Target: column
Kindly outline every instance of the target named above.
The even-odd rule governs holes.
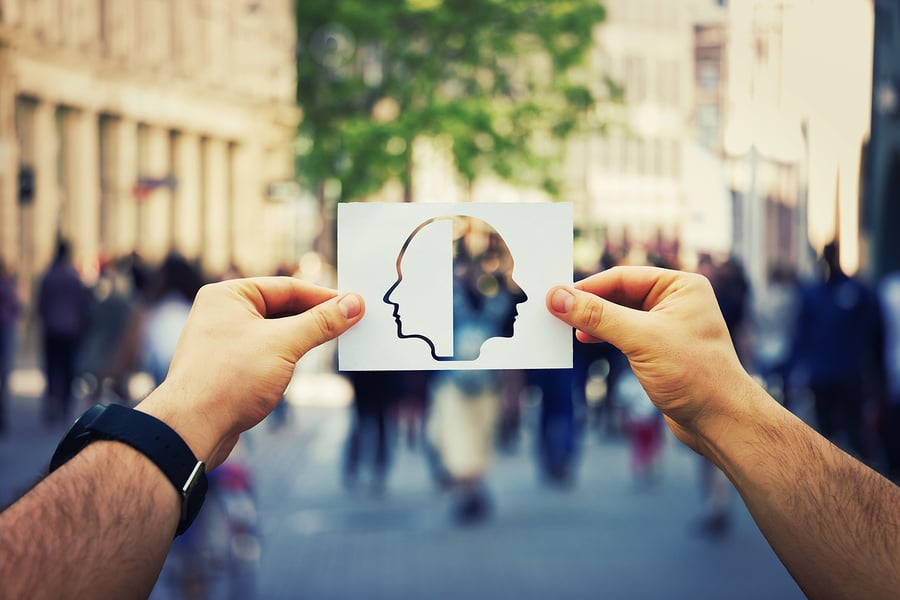
[[[136,178],[136,127],[133,122],[125,121],[118,117],[105,116],[100,119],[100,168],[101,174],[100,239],[101,252],[110,259],[128,255],[134,246],[136,222],[135,204],[131,189]]]
[[[172,234],[171,229],[171,215],[172,189],[162,184],[146,195],[140,203],[140,237],[141,250],[147,260],[153,262],[161,260],[171,248]],[[146,126],[142,140],[140,172],[141,177],[156,180],[161,180],[171,175],[170,170],[170,145],[169,132],[165,129],[154,126]]]
[[[175,135],[173,146],[173,161],[176,184],[173,202],[173,244],[175,249],[187,258],[195,258],[201,254],[203,241],[203,226],[201,172],[201,146],[199,137],[194,133],[180,132]]]
[[[233,256],[236,263],[249,273],[260,273],[266,270],[271,260],[269,255],[278,242],[269,235],[261,226],[265,208],[262,201],[263,184],[261,178],[264,173],[261,150],[256,144],[232,144],[230,153],[231,191],[232,239],[234,243]]]
[[[108,130],[109,145],[107,153],[109,157],[109,183],[112,194],[107,210],[107,249],[113,256],[124,256],[137,248],[137,203],[132,190],[137,180],[138,164],[137,150],[138,146],[137,122],[126,118],[117,118],[111,121]]]
[[[203,204],[205,213],[203,217],[204,223],[204,246],[202,254],[204,268],[210,276],[227,270],[230,257],[228,227],[228,193],[230,186],[228,178],[228,147],[225,141],[209,138],[203,143]]]
[[[64,233],[71,240],[76,264],[89,271],[97,268],[100,249],[100,179],[99,156],[99,121],[97,112],[82,110],[71,110],[66,112],[64,126],[64,161],[66,196],[66,205],[64,215]]]
[[[34,230],[29,234],[33,236],[34,264],[35,272],[40,273],[49,265],[55,250],[55,241],[60,229],[61,211],[59,187],[58,157],[61,145],[56,125],[57,106],[45,101],[39,101],[36,106],[33,115],[34,147],[35,193],[33,212]]]

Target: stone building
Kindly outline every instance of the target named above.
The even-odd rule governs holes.
[[[736,245],[739,255],[745,258],[754,287],[759,290],[766,282],[768,269],[777,264],[793,266],[802,274],[811,276],[816,270],[815,257],[832,239],[840,242],[842,266],[847,273],[866,272],[867,235],[860,223],[863,152],[870,130],[874,12],[871,0],[848,0],[840,2],[809,2],[797,0],[732,0],[728,3],[729,33],[728,71],[735,75],[728,80],[725,149],[739,223]]]
[[[600,85],[607,75],[624,88],[624,104],[605,107],[599,117],[605,124],[601,130],[574,139],[569,151],[568,180],[572,183],[567,191],[575,203],[576,221],[594,248],[600,243],[615,251],[633,247],[690,262],[685,254],[686,229],[710,231],[706,222],[692,225],[686,222],[690,207],[686,206],[687,193],[685,171],[696,152],[686,146],[697,145],[699,127],[692,124],[697,120],[694,24],[708,13],[720,14],[722,8],[713,0],[605,0],[609,18],[595,31],[596,46],[588,65]],[[705,118],[703,134],[717,136],[719,114],[706,111],[699,118]],[[695,240],[686,245],[693,249],[712,242]],[[721,201],[722,193],[716,194],[713,201]]]
[[[268,191],[293,178],[292,140],[301,115],[295,105],[295,29],[290,0],[0,0],[0,255],[18,271],[22,281],[29,282],[48,265],[58,235],[72,240],[77,264],[88,276],[102,258],[137,252],[153,263],[173,249],[198,260],[213,275],[233,264],[248,273],[266,272],[294,254],[289,203],[273,201]]]

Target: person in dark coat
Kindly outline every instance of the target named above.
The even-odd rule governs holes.
[[[573,483],[574,465],[577,449],[577,434],[576,409],[573,390],[574,382],[574,369],[535,369],[527,372],[527,382],[541,390],[540,415],[537,434],[537,453],[540,472],[548,484],[566,487]]]
[[[347,441],[344,459],[344,482],[347,487],[353,487],[357,480],[361,463],[367,463],[371,470],[373,490],[377,493],[384,492],[389,462],[390,436],[390,411],[395,401],[401,394],[402,373],[387,371],[361,371],[351,373],[351,380],[354,391],[354,419]]]
[[[805,380],[814,397],[817,428],[822,435],[865,460],[870,459],[869,442],[865,433],[863,419],[868,380],[879,357],[874,356],[879,325],[877,300],[874,294],[863,282],[844,273],[839,263],[839,251],[837,243],[833,242],[824,248],[822,258],[825,279],[807,286],[802,293],[791,363],[792,370]]]
[[[90,292],[81,280],[71,261],[71,248],[67,241],[60,241],[57,246],[55,258],[41,282],[38,297],[38,315],[43,327],[43,343],[46,384],[43,415],[46,422],[68,420],[72,398],[72,383],[75,376],[75,362],[80,342],[86,328],[90,304]]]

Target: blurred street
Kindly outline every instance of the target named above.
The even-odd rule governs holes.
[[[546,487],[536,478],[527,412],[517,451],[499,454],[488,480],[494,507],[493,517],[482,525],[460,528],[448,518],[449,498],[431,485],[423,455],[397,442],[389,483],[384,495],[372,494],[363,479],[352,493],[342,487],[339,464],[350,415],[349,407],[326,406],[291,406],[285,425],[276,429],[266,422],[245,436],[256,485],[262,527],[263,551],[258,580],[259,598],[548,598],[679,598],[786,599],[803,597],[738,501],[734,528],[721,540],[698,537],[691,527],[699,513],[698,458],[673,439],[667,439],[661,474],[654,484],[635,484],[628,468],[628,451],[623,439],[606,439],[593,432],[585,436],[577,482],[569,491]],[[10,408],[10,431],[0,439],[0,502],[8,502],[35,480],[63,431],[42,426],[37,398],[18,395]],[[18,383],[25,381],[29,373],[19,371]]]

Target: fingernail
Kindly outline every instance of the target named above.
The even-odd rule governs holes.
[[[551,306],[553,310],[559,313],[566,313],[572,308],[574,301],[574,297],[572,293],[563,288],[559,288],[551,295]]]
[[[359,314],[361,307],[359,297],[355,294],[348,294],[338,301],[338,307],[345,318],[349,319],[353,318]]]

